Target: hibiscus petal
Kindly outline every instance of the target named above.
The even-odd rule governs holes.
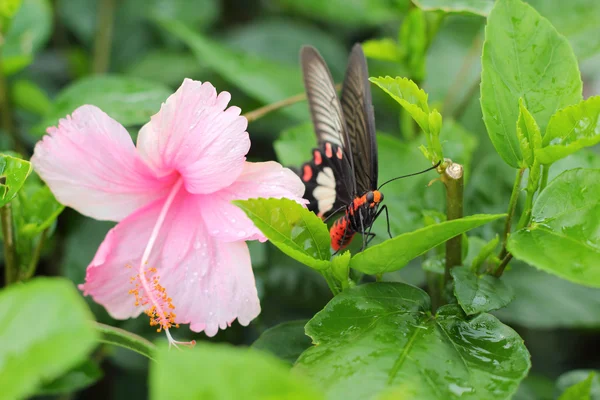
[[[147,162],[160,174],[167,173],[173,169],[178,170],[184,178],[186,189],[192,193],[211,193],[231,184],[240,175],[250,144],[248,134],[245,130],[247,126],[247,120],[240,116],[240,109],[236,107],[226,107],[230,99],[229,93],[223,92],[217,95],[216,90],[211,84],[185,79],[180,88],[162,106],[160,112],[153,116],[150,122],[142,128],[138,137],[138,149]]]
[[[208,234],[200,216],[203,196],[189,194],[182,189],[171,205],[150,256],[148,268],[156,268],[160,284],[172,300],[177,323],[189,324],[193,331],[203,331],[210,336],[227,327],[237,318],[242,325],[246,325],[259,314],[260,308],[247,246],[244,242],[227,243],[214,239]],[[138,315],[143,307],[136,307],[134,295],[128,294],[133,287],[130,282],[137,274],[143,252],[164,202],[160,200],[147,206],[126,218],[110,231],[87,270],[86,281],[82,288],[86,295],[91,295],[95,301],[103,305],[114,318],[122,319]]]
[[[307,202],[301,198],[306,188],[299,177],[290,169],[282,167],[279,163],[273,162],[252,163],[246,162],[242,173],[232,185],[214,194],[204,196],[201,212],[209,232],[215,238],[225,241],[250,240],[257,240],[265,241],[266,239],[241,209],[231,203],[232,200],[242,200],[261,197],[266,198],[290,198],[302,204]]]
[[[58,127],[48,127],[48,133],[36,146],[31,160],[34,168],[51,189],[58,201],[77,210],[81,213],[96,219],[118,221],[140,207],[164,195],[166,188],[171,185],[174,177],[157,178],[153,172],[139,157],[128,133],[121,125],[95,106],[85,105],[75,110],[72,115],[60,120]]]

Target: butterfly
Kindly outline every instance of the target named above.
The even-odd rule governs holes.
[[[301,50],[301,63],[304,83],[311,116],[319,147],[312,150],[312,160],[302,165],[299,175],[306,187],[305,198],[309,201],[308,208],[324,220],[340,211],[344,211],[343,215],[336,220],[330,228],[331,246],[336,253],[349,245],[358,232],[363,236],[362,251],[376,235],[371,232],[373,223],[381,214],[385,212],[388,232],[391,239],[388,210],[382,203],[384,196],[380,189],[384,185],[401,177],[394,178],[378,187],[378,154],[375,130],[375,122],[366,60],[361,45],[356,43],[351,51],[339,100],[337,95],[331,74],[324,60],[314,47],[304,46]],[[435,166],[419,173],[433,169]]]

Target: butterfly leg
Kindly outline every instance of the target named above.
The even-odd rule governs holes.
[[[384,211],[385,211],[387,227],[388,234],[391,239],[392,237],[392,233],[391,235],[389,216],[387,206],[388,205],[383,205],[380,210],[376,213],[375,218],[375,219]]]
[[[361,236],[363,240],[363,243],[361,247],[360,252],[361,252],[365,249],[368,244],[367,238],[369,237],[370,233],[370,229],[372,226],[369,228],[369,232],[366,232],[364,227],[363,216],[361,211],[359,208],[359,213],[361,229]]]

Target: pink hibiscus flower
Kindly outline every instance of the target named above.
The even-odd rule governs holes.
[[[245,326],[260,313],[260,309],[246,240],[267,240],[241,210],[231,204],[231,200],[261,197],[287,197],[300,202],[305,187],[294,173],[275,162],[253,163],[244,161],[250,146],[246,120],[237,107],[226,108],[231,96],[226,91],[218,94],[211,84],[186,79],[176,93],[170,96],[159,112],[140,130],[136,149],[126,129],[95,106],[82,106],[48,130],[48,134],[36,146],[32,161],[34,168],[51,189],[59,201],[92,218],[119,222],[107,235],[87,269],[85,282],[80,288],[108,310],[115,319],[135,317],[143,311],[150,317],[150,324],[165,330],[171,343],[175,343],[168,329],[180,324],[190,324],[191,330],[212,336],[236,319]]]

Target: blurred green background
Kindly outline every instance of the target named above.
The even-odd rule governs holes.
[[[247,112],[303,92],[298,56],[301,45],[313,44],[326,59],[336,83],[342,80],[348,52],[354,42],[362,42],[369,59],[370,76],[406,76],[416,81],[429,95],[430,103],[444,114],[443,142],[445,154],[466,167],[465,214],[506,212],[515,171],[504,164],[494,150],[483,125],[479,103],[480,58],[485,17],[476,12],[449,14],[439,11],[422,12],[406,0],[24,0],[4,37],[2,63],[12,118],[12,134],[4,127],[0,140],[0,149],[17,151],[28,157],[47,127],[85,103],[95,104],[128,128],[134,139],[139,129],[186,77],[213,83],[217,90],[232,93],[232,103]],[[495,314],[520,332],[532,355],[533,369],[517,395],[522,399],[554,398],[556,377],[572,369],[600,369],[600,353],[589,350],[598,342],[600,322],[600,290],[581,287],[536,270],[516,261],[504,276],[518,296],[515,301]],[[311,318],[332,296],[320,275],[288,258],[269,244],[250,243],[251,252],[263,313],[246,329],[236,324],[209,340],[248,346],[267,328],[283,321]],[[593,0],[560,1],[538,0],[530,2],[569,39],[579,60],[586,96],[600,93],[600,2]],[[315,141],[305,101],[250,122],[251,160],[279,160],[283,165],[296,166],[307,160]],[[84,281],[85,269],[112,223],[96,222],[66,208],[43,252],[38,275],[65,275],[76,283]],[[380,180],[417,171],[429,166],[416,147],[424,141],[408,118],[389,97],[373,86],[380,151]],[[104,375],[89,388],[64,398],[108,398],[133,400],[147,398],[147,360],[126,350],[106,347],[93,354]],[[410,231],[443,217],[444,195],[439,183],[426,187],[431,176],[420,176],[385,186],[393,234]],[[425,270],[438,271],[442,259],[434,250],[397,273],[388,274],[383,278],[425,286]],[[113,321],[102,308],[87,299],[99,321],[132,331],[154,341],[158,336],[145,317],[126,321]],[[600,167],[600,157],[595,149],[578,153],[552,166],[550,180],[563,170],[577,166]],[[500,231],[501,222],[476,230],[467,242],[473,251]],[[207,340],[204,336],[181,328],[176,336]],[[383,218],[373,228],[380,237],[386,237]]]

